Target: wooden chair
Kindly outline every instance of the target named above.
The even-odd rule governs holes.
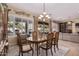
[[[55,48],[59,49],[58,46],[59,34],[59,32],[55,32],[54,42],[52,43],[54,46],[54,52],[56,52],[56,49]]]
[[[21,38],[22,38],[21,42],[24,44],[26,44],[27,39],[25,38],[27,38],[26,34],[20,34]],[[28,43],[28,42],[27,41],[27,43]]]
[[[47,36],[47,40],[46,44],[40,46],[39,49],[40,51],[40,48],[46,51],[46,57],[48,54],[48,50],[50,49],[52,55],[53,55],[52,46],[52,38],[53,40],[52,35],[50,32]]]
[[[37,40],[37,32],[35,31],[33,32],[32,33],[32,38],[33,40]]]
[[[33,31],[32,34],[32,38],[33,40],[37,40],[38,36],[36,31]],[[32,44],[32,45],[36,50],[36,44]]]
[[[19,56],[22,55],[23,57],[23,53],[27,53],[31,51],[32,51],[32,57],[34,52],[33,49],[34,48],[32,48],[30,43],[28,44],[26,40],[26,43],[22,42],[22,39],[20,34],[18,30],[16,32],[17,38],[19,49]]]

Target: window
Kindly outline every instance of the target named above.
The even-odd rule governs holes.
[[[25,23],[27,22],[20,21],[23,19],[17,18],[15,20],[15,31],[17,28],[20,32],[20,33],[24,34],[26,32],[25,27]]]
[[[8,25],[8,35],[15,35],[15,30],[17,29],[21,32],[19,33],[30,35],[32,31],[33,27],[33,24],[31,20],[27,20],[23,18],[13,16],[9,16]]]
[[[10,16],[8,22],[8,33],[9,35],[13,35],[14,29],[13,30],[14,22],[12,16]]]
[[[28,25],[27,29],[28,27],[28,33],[30,37],[32,34],[33,25],[32,21],[28,20]]]

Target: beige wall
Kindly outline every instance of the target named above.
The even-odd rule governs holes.
[[[77,33],[75,23],[72,23],[72,33],[75,34]]]
[[[55,31],[59,31],[59,27],[58,23],[52,22],[52,31],[55,30]]]

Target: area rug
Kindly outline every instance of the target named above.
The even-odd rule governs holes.
[[[63,46],[59,46],[59,50],[56,49],[56,53],[54,52],[54,50],[53,50],[53,56],[65,56],[68,52],[70,49],[66,47]],[[18,46],[10,46],[8,51],[9,51],[6,56],[18,56],[19,55],[19,52],[18,51],[19,51],[19,49]],[[40,55],[39,56],[46,56],[46,54],[45,54],[45,50],[42,50],[42,49],[40,50]],[[23,55],[25,56],[32,56],[32,52],[29,52],[29,53],[24,53]],[[48,56],[52,56],[50,50],[48,50]],[[34,56],[36,56],[36,51],[34,51]],[[52,48],[52,49],[54,49]]]

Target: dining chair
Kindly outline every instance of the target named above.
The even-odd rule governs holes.
[[[53,46],[54,44],[54,52],[56,52],[56,47],[59,51],[58,44],[59,36],[59,32],[55,32],[54,35],[54,40],[52,44]]]
[[[38,33],[38,38],[42,38],[42,34],[39,30]]]
[[[32,46],[31,46],[31,43],[28,43],[27,40],[26,40],[26,43],[22,42],[22,38],[21,35],[20,35],[19,30],[16,30],[17,40],[18,41],[18,46],[19,46],[19,57],[21,55],[23,56],[23,53],[28,53],[28,52],[32,51],[32,57],[34,53]],[[26,39],[26,38],[25,39]]]
[[[33,31],[32,34],[32,39],[34,40],[38,40],[38,36],[37,31]],[[36,44],[32,44],[33,46],[33,48],[34,46],[36,50],[37,49],[36,46]]]
[[[21,38],[22,38],[21,42],[24,44],[26,44],[27,38],[26,34],[20,34]]]
[[[32,38],[33,40],[37,40],[37,32],[35,31],[33,32],[32,33]]]
[[[40,52],[40,48],[46,51],[46,57],[48,54],[48,50],[50,49],[52,55],[53,55],[52,46],[52,34],[50,32],[47,36],[47,39],[46,44],[42,45],[39,46],[39,50]]]

